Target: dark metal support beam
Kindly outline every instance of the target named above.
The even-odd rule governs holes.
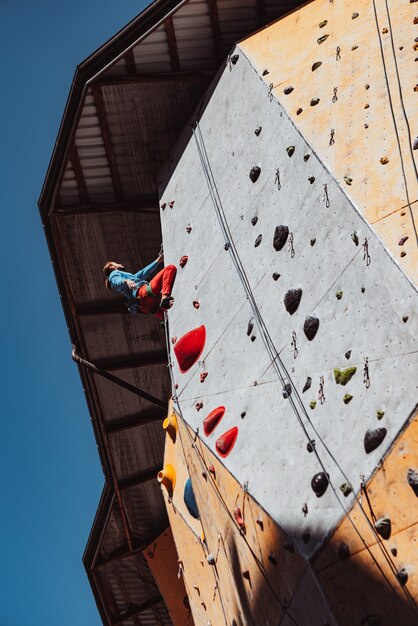
[[[138,368],[156,365],[168,364],[167,355],[166,350],[156,350],[149,352],[145,352],[137,354],[130,354],[118,355],[111,357],[96,360],[96,366],[100,369],[110,371]]]
[[[128,71],[130,76],[135,77],[138,75],[135,59],[133,49],[129,49],[125,55],[125,59]]]
[[[124,197],[123,189],[119,173],[112,142],[111,135],[107,119],[101,88],[97,86],[92,86],[91,91],[98,117],[106,154],[108,161],[115,195],[118,201],[123,201]]]
[[[172,70],[176,72],[180,71],[180,62],[178,52],[176,36],[172,16],[170,16],[165,20],[164,25],[168,44],[171,63]]]
[[[89,203],[81,203],[74,205],[57,205],[54,211],[54,216],[61,215],[65,216],[83,214],[81,215],[92,214],[97,215],[101,213],[118,212],[139,213],[159,215],[159,201],[157,193],[141,197],[136,203],[117,202],[111,203],[107,205],[103,204],[98,205]]]
[[[81,165],[76,145],[75,146],[74,142],[70,150],[69,159],[71,162],[74,172],[78,188],[80,199],[82,203],[89,203],[89,196],[87,188],[85,179]]]
[[[122,387],[140,397],[166,410],[168,409],[168,404],[159,399],[115,376],[94,364],[84,359],[77,354],[75,346],[73,344],[72,358],[77,364],[101,376]]]
[[[216,69],[211,70],[193,71],[186,71],[159,73],[139,73],[135,76],[128,76],[123,78],[119,77],[106,77],[106,79],[100,80],[94,84],[98,86],[117,85],[131,84],[132,82],[139,83],[161,83],[166,84],[170,82],[185,82],[201,84],[208,84],[215,75],[216,73]]]

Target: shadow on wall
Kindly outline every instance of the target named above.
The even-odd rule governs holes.
[[[301,574],[292,596],[284,597],[280,592],[276,595],[272,591],[276,586],[277,579],[290,575],[291,564],[288,558],[284,572],[281,555],[283,545],[271,546],[271,553],[279,556],[264,564],[265,577],[256,587],[251,581],[240,558],[240,551],[233,533],[228,533],[225,539],[231,573],[235,582],[237,600],[234,606],[228,606],[232,626],[328,626],[416,626],[418,622],[418,610],[407,597],[408,581],[404,585],[397,581],[395,575],[382,567],[387,577],[387,581],[367,551],[351,555],[347,544],[329,542],[326,547]],[[296,559],[301,559],[291,542],[285,544],[285,550]],[[319,567],[318,562],[325,550],[328,563]],[[374,554],[378,554],[379,564],[383,561],[377,546],[370,548]],[[402,566],[393,559],[395,566],[402,570]],[[266,596],[266,589],[271,598],[269,602]],[[224,586],[220,580],[221,595]],[[315,537],[311,536],[310,540],[314,541]]]

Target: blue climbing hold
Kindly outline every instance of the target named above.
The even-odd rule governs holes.
[[[190,478],[186,482],[184,490],[184,502],[191,516],[196,519],[199,519],[199,514]]]

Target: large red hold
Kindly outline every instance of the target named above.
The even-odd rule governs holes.
[[[216,442],[216,449],[220,456],[224,457],[228,456],[232,449],[236,441],[238,434],[238,427],[233,427],[233,428],[224,433]]]
[[[183,373],[187,372],[196,362],[203,352],[206,340],[206,327],[203,325],[190,331],[177,340],[176,344],[174,346],[174,352],[177,359],[180,371]]]
[[[211,411],[208,415],[203,421],[204,433],[207,436],[211,434],[214,430],[222,418],[225,412],[225,407],[221,406]]]

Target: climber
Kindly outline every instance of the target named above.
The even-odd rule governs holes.
[[[148,282],[148,278],[163,261],[163,252],[161,251],[157,259],[144,268],[134,274],[127,272],[124,266],[114,261],[108,261],[103,268],[106,279],[105,284],[106,288],[117,291],[125,297],[127,301],[128,310],[132,313],[154,314],[158,319],[163,319],[165,311],[172,307],[174,300],[171,294],[177,270],[174,265],[168,265],[160,271]]]

